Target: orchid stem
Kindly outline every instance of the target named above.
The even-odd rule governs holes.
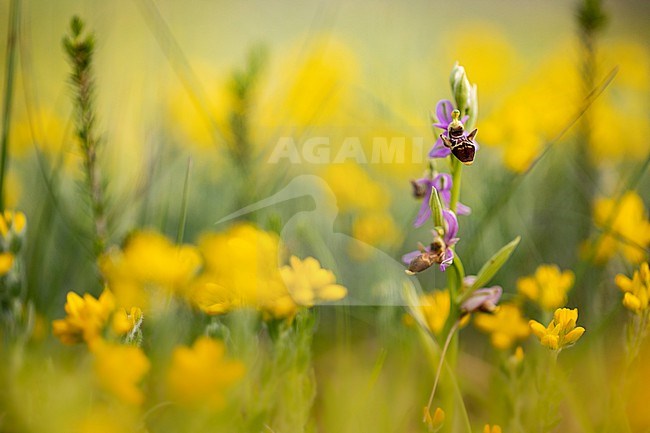
[[[459,201],[461,181],[462,175],[462,163],[456,158],[452,155],[450,155],[451,162],[452,180],[452,184],[450,202],[449,207],[452,212],[456,213],[457,205]]]
[[[456,321],[456,322],[449,332],[441,353],[439,362],[433,387],[427,405],[427,409],[426,413],[430,413],[431,406],[433,401],[440,377],[445,357],[445,355],[450,344],[453,336],[458,328],[460,321]],[[423,422],[426,422],[426,416],[423,420]]]

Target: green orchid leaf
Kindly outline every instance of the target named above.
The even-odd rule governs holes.
[[[503,247],[490,258],[482,267],[478,272],[476,280],[468,292],[471,293],[480,288],[485,287],[506,262],[520,241],[521,237],[517,236],[515,239]]]

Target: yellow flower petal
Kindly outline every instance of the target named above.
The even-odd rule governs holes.
[[[622,274],[618,274],[615,278],[615,283],[619,288],[621,290],[624,292],[630,292],[632,289],[633,285],[633,281],[629,278],[626,276]]]
[[[543,345],[553,350],[557,350],[559,347],[559,338],[557,335],[547,334],[542,337],[541,341],[542,345]]]
[[[534,320],[529,320],[529,325],[533,333],[540,339],[542,339],[546,332],[546,327],[540,323]]]
[[[519,362],[522,362],[524,358],[524,352],[521,346],[518,346],[515,351],[514,355],[515,359]]]
[[[526,338],[530,333],[530,329],[527,321],[522,315],[520,308],[516,305],[511,303],[504,303],[494,313],[488,314],[477,314],[474,320],[475,326],[480,330],[491,334],[491,343],[498,349],[506,349],[512,346],[516,340],[520,340]]]
[[[26,218],[25,214],[22,212],[18,211],[14,213],[12,226],[12,230],[18,234],[22,234],[25,230],[27,221]]]
[[[633,312],[637,313],[640,311],[641,307],[641,302],[639,298],[633,294],[629,292],[627,292],[624,296],[622,303],[623,303],[624,307]]]
[[[446,417],[445,412],[439,407],[438,406],[434,412],[433,416],[430,420],[430,425],[434,432],[435,431],[439,430],[443,425]]]
[[[318,296],[322,299],[328,301],[332,301],[339,300],[343,298],[347,295],[347,289],[343,286],[337,284],[333,284],[321,288],[318,292]]]
[[[11,269],[13,265],[14,261],[14,255],[10,253],[6,252],[4,253],[0,253],[0,276],[6,275]]]
[[[96,376],[103,388],[127,404],[140,405],[144,400],[144,395],[138,384],[150,369],[150,362],[139,347],[111,344],[98,340],[92,345],[91,349],[95,356],[94,364]]]
[[[564,343],[565,345],[569,345],[574,343],[584,334],[585,330],[583,327],[577,327],[565,335],[564,339]]]
[[[222,407],[224,400],[223,391],[242,377],[244,373],[244,365],[237,361],[224,360],[225,348],[222,342],[204,336],[197,339],[192,347],[181,346],[174,349],[172,356],[172,363],[167,375],[168,389],[173,399],[184,405],[206,405],[215,408]]]

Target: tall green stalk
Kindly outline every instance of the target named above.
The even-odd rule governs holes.
[[[11,120],[13,95],[14,91],[15,63],[20,21],[20,0],[12,0],[10,4],[9,21],[7,36],[7,45],[5,69],[5,83],[3,103],[2,133],[0,147],[0,210],[4,210],[6,202],[5,187],[5,180],[8,166],[9,154],[9,140]]]
[[[183,243],[184,234],[187,216],[189,193],[189,186],[190,176],[192,165],[192,159],[189,157],[188,161],[185,179],[184,182],[183,193],[181,203],[181,213],[180,215],[176,241],[179,246]]]
[[[598,73],[597,64],[597,46],[598,38],[606,24],[607,18],[603,10],[601,0],[584,0],[578,8],[577,17],[582,55],[580,69],[583,87],[583,96],[586,101],[595,88]],[[591,112],[587,111],[583,116],[579,125],[575,158],[580,170],[583,176],[576,178],[584,183],[577,188],[582,194],[578,197],[582,214],[589,218],[598,180],[598,172],[594,162],[592,149],[593,143],[592,135],[593,123]],[[581,234],[581,239],[586,239],[590,233],[586,232]],[[591,224],[584,224],[580,225],[588,230]]]
[[[254,144],[251,137],[251,113],[254,102],[256,88],[266,63],[266,50],[259,45],[250,51],[244,68],[234,71],[230,79],[230,90],[233,102],[233,106],[229,116],[229,131],[231,136],[228,142],[228,152],[243,180],[238,195],[238,207],[242,207],[253,201],[257,190],[258,182],[254,165]]]
[[[458,205],[460,194],[460,190],[462,175],[462,169],[463,165],[456,157],[451,157],[452,186],[451,193],[450,203],[449,207],[452,212],[456,213],[457,203]]]
[[[83,22],[76,16],[71,19],[69,36],[64,37],[63,45],[72,69],[70,76],[70,80],[75,92],[74,96],[76,131],[83,157],[83,164],[86,186],[89,194],[94,228],[94,249],[97,256],[101,255],[106,248],[108,237],[108,228],[106,212],[105,193],[97,158],[100,142],[95,125],[96,118],[94,103],[94,80],[92,68],[94,49],[94,35],[82,35],[84,26]]]

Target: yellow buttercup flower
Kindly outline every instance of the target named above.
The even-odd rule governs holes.
[[[55,320],[52,324],[53,334],[65,344],[74,344],[84,341],[89,344],[101,337],[101,334],[115,308],[115,298],[109,289],[105,289],[98,299],[89,294],[84,294],[83,298],[74,292],[67,293],[67,301],[65,307],[65,311],[67,315],[64,319]]]
[[[430,431],[435,432],[439,431],[442,427],[444,423],[446,416],[444,411],[439,407],[435,409],[433,416],[431,415],[428,407],[424,407],[424,421],[428,426]]]
[[[201,275],[196,279],[191,288],[189,298],[192,304],[207,314],[212,315],[225,314],[233,308],[241,305],[234,302],[235,300],[231,291],[220,285],[211,281],[212,276],[206,275]]]
[[[615,281],[620,290],[624,292],[623,305],[629,310],[637,314],[642,314],[648,310],[650,293],[650,271],[649,264],[646,262],[641,264],[639,270],[635,271],[632,280],[625,275],[619,274],[616,276]]]
[[[308,257],[302,260],[292,255],[289,266],[283,266],[280,270],[280,275],[286,286],[286,293],[263,306],[266,313],[275,318],[292,318],[300,307],[311,307],[319,302],[336,301],[345,298],[348,289],[336,283],[336,278],[333,272],[322,268],[318,260],[312,257]]]
[[[151,293],[146,290],[151,287],[177,293],[182,292],[190,282],[201,265],[201,258],[197,248],[190,245],[175,245],[163,235],[151,231],[135,232],[128,238],[123,249],[119,250],[115,249],[104,255],[100,260],[100,267],[111,288],[115,292],[119,305],[126,307],[137,305],[144,307],[149,307]]]
[[[19,211],[5,210],[0,216],[0,235],[6,239],[10,235],[21,237],[25,231],[27,222],[25,214]]]
[[[75,154],[71,151],[74,146],[74,142],[71,136],[66,136],[66,119],[57,115],[50,110],[40,110],[34,113],[34,118],[30,119],[25,116],[19,117],[13,126],[11,132],[12,154],[23,156],[30,154],[37,148],[41,151],[53,156],[65,156],[70,158]]]
[[[0,253],[0,276],[2,276],[6,275],[10,271],[13,266],[13,265],[15,258],[13,254],[6,252],[2,252],[4,253]]]
[[[650,245],[650,223],[642,198],[634,191],[628,191],[622,197],[615,216],[611,216],[617,203],[615,199],[602,198],[595,201],[594,219],[597,226],[604,230],[609,222],[610,233],[605,234],[601,240],[596,251],[596,260],[604,263],[620,251],[631,263],[641,263],[646,256],[644,249]]]
[[[650,132],[650,123],[645,115],[649,88],[648,80],[640,77],[647,77],[650,72],[650,56],[646,47],[636,41],[622,39],[611,43],[604,43],[599,50],[602,54],[603,73],[614,66],[618,67],[616,78],[602,95],[594,103],[587,114],[591,117],[591,142],[594,154],[597,160],[609,163],[625,157],[631,160],[644,157],[650,149],[650,145],[646,137]],[[622,113],[626,113],[626,122],[608,122],[608,120],[617,117]],[[628,126],[634,124],[634,129]],[[619,139],[625,135],[625,140]],[[615,142],[616,146],[611,145]]]
[[[504,29],[487,21],[467,21],[460,24],[466,30],[460,33],[446,44],[448,61],[450,65],[457,61],[464,66],[467,71],[471,71],[472,82],[476,83],[481,93],[481,98],[491,99],[502,94],[505,87],[509,85],[516,76],[521,65],[520,59],[511,40],[506,35]],[[488,53],[500,52],[499,60],[497,61]]]
[[[196,279],[192,286],[190,296],[196,305],[208,314],[221,314],[238,307],[258,308],[287,294],[278,267],[279,237],[274,233],[263,231],[251,224],[242,223],[233,226],[225,232],[204,234],[199,241],[199,248],[205,259],[204,273]]]
[[[291,126],[297,136],[308,128],[338,125],[347,125],[349,113],[353,110],[355,99],[353,89],[359,82],[359,67],[355,53],[345,42],[335,35],[325,34],[312,37],[306,46],[303,41],[284,50],[285,54],[279,60],[274,77],[278,77],[260,97],[259,123],[265,127],[274,128]]]
[[[358,164],[349,162],[342,164],[329,164],[322,174],[322,175],[336,197],[338,209],[343,213],[352,212],[374,212],[387,209],[390,202],[389,196],[385,188],[380,184],[372,179],[364,169]]]
[[[443,329],[449,315],[450,307],[450,295],[448,290],[436,290],[420,296],[420,305],[419,307],[429,329],[434,334],[439,334]]]
[[[118,309],[113,316],[112,324],[113,330],[117,335],[123,335],[127,334],[140,324],[143,319],[143,315],[141,309],[137,307],[131,307],[130,312],[123,308]]]
[[[543,309],[552,311],[565,305],[567,301],[567,292],[572,288],[574,281],[574,276],[573,272],[569,270],[563,271],[556,265],[551,265],[543,264],[537,268],[534,275],[529,276],[518,279],[517,284],[517,288],[520,293],[539,304]]]
[[[504,166],[513,171],[520,173],[527,170],[543,149],[544,144],[553,137],[573,114],[575,103],[582,96],[574,89],[579,89],[579,76],[576,72],[573,60],[565,46],[560,46],[540,66],[535,72],[504,99],[502,103],[485,119],[481,121],[479,134],[482,138],[481,143],[490,146],[499,146],[503,151]]]
[[[236,382],[243,376],[245,369],[242,363],[238,361],[232,361],[225,359],[225,348],[222,342],[203,336],[196,340],[192,347],[181,346],[174,349],[171,366],[168,372],[167,379],[170,396],[182,404],[189,405],[198,405],[205,404],[212,407],[221,407],[224,403],[224,390]]]
[[[508,349],[517,341],[527,338],[530,333],[528,323],[522,315],[519,307],[513,304],[503,304],[493,313],[488,314],[482,313],[477,314],[474,320],[474,324],[479,330],[489,333],[492,345],[498,349]]]
[[[400,232],[389,212],[383,211],[362,214],[354,220],[352,228],[352,236],[357,239],[367,244],[374,246],[382,246],[391,245],[399,238]]]
[[[553,319],[547,327],[534,320],[529,321],[531,330],[538,338],[542,344],[552,350],[559,350],[572,345],[582,336],[585,331],[584,327],[577,327],[578,309],[572,309],[561,308],[556,310]]]
[[[139,406],[144,400],[144,395],[138,385],[150,369],[150,363],[143,351],[138,347],[108,343],[98,339],[92,344],[91,349],[94,355],[94,369],[96,377],[103,388],[125,403]]]
[[[339,300],[345,297],[347,293],[346,287],[336,284],[336,277],[332,271],[321,268],[320,264],[316,259],[309,257],[301,260],[293,255],[290,259],[290,266],[285,266],[280,269],[280,273],[290,295],[298,305],[310,307],[316,302],[321,301],[334,301]]]
[[[200,256],[196,248],[190,245],[176,246],[165,237],[157,233],[144,231],[137,233],[129,238],[123,251],[124,259],[131,273],[137,281],[148,282],[165,287],[178,288],[189,281],[201,264]]]
[[[514,355],[513,355],[516,362],[521,363],[524,359],[524,352],[521,346],[518,346],[515,351]]]
[[[200,100],[191,95],[181,83],[176,83],[170,87],[171,91],[167,94],[167,110],[168,124],[175,139],[192,150],[202,153],[204,159],[209,152],[217,151],[217,142],[215,142],[214,128],[225,134],[228,129],[228,117],[233,108],[232,98],[230,96],[226,78],[217,68],[200,59],[191,59],[193,69],[204,87],[205,105],[198,105]]]
[[[499,425],[495,425],[491,426],[488,424],[487,424],[484,426],[483,433],[502,433],[502,430],[500,426]]]

